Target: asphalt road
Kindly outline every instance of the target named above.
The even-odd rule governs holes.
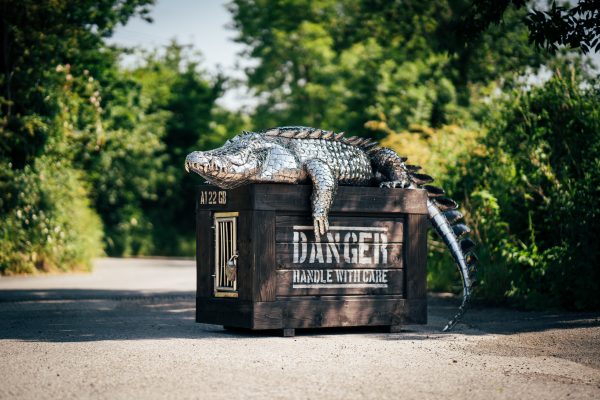
[[[193,262],[176,260],[100,259],[93,274],[0,278],[0,399],[136,398],[291,399],[425,399],[429,398],[508,399],[600,399],[600,314],[536,313],[486,308],[472,309],[452,334],[441,334],[440,329],[456,309],[456,298],[430,297],[429,324],[425,326],[408,326],[404,332],[392,333],[371,329],[298,330],[295,338],[282,338],[273,333],[230,332],[213,325],[194,323],[194,286],[195,272]]]

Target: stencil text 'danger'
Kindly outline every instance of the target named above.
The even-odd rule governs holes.
[[[388,264],[388,242],[387,235],[382,232],[361,231],[355,230],[343,233],[337,232],[329,232],[322,237],[323,242],[309,242],[306,232],[294,230],[293,235],[293,263],[297,264],[310,263],[308,264],[321,263],[319,264],[344,262],[351,264],[379,264],[384,265]]]

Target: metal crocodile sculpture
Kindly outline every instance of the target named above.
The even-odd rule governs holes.
[[[206,152],[195,151],[186,157],[185,168],[200,175],[210,183],[225,189],[231,189],[247,183],[301,183],[311,181],[313,186],[312,211],[316,241],[329,230],[328,216],[338,185],[378,186],[388,188],[425,189],[428,194],[427,207],[431,223],[452,254],[462,278],[463,290],[463,300],[458,312],[445,326],[444,331],[450,330],[461,318],[471,297],[472,277],[477,259],[471,251],[475,245],[471,239],[462,237],[471,230],[462,223],[453,224],[462,218],[455,201],[444,196],[443,189],[429,185],[434,178],[418,172],[421,167],[404,163],[408,158],[397,155],[393,150],[380,147],[372,140],[358,137],[344,138],[344,134],[314,128],[293,126],[275,128],[256,133],[246,132],[227,141],[222,147]]]

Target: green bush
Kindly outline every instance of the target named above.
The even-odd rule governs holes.
[[[578,309],[600,308],[600,297],[595,295],[600,291],[600,246],[596,243],[600,233],[598,221],[600,214],[600,113],[599,86],[595,83],[583,83],[574,75],[566,79],[558,74],[542,87],[516,92],[502,105],[489,124],[489,132],[484,139],[485,153],[473,155],[469,163],[469,170],[449,172],[462,176],[455,190],[471,194],[466,200],[473,212],[470,220],[481,243],[479,250],[481,260],[479,298],[495,302],[506,301],[530,307],[550,307],[554,306]]]
[[[102,252],[102,228],[98,217],[91,207],[90,192],[95,182],[89,178],[87,167],[101,150],[104,138],[102,101],[99,90],[113,80],[116,68],[115,53],[105,45],[105,39],[118,24],[123,24],[133,15],[147,16],[149,0],[101,1],[83,0],[75,3],[63,0],[48,2],[8,0],[3,2],[0,17],[3,29],[0,51],[5,61],[0,75],[0,273],[27,273],[88,268],[92,257]]]
[[[140,87],[140,102],[146,115],[153,113],[163,117],[148,125],[147,130],[157,138],[161,147],[156,150],[154,155],[131,154],[131,162],[155,163],[147,168],[132,165],[122,177],[131,176],[131,170],[139,170],[141,176],[151,170],[155,175],[155,186],[152,190],[153,198],[142,197],[140,217],[145,219],[149,224],[128,238],[134,240],[144,234],[149,236],[151,246],[133,254],[148,254],[193,257],[195,247],[195,234],[194,203],[196,187],[202,181],[196,174],[187,174],[183,167],[183,162],[187,154],[193,151],[217,147],[242,128],[230,129],[223,135],[218,130],[223,121],[227,124],[229,113],[219,108],[215,102],[222,95],[224,79],[220,74],[213,78],[201,68],[189,46],[183,46],[173,42],[164,49],[164,54],[148,53],[143,63],[130,72],[131,77]],[[112,254],[127,254],[127,252],[116,252],[114,247],[108,247]],[[138,146],[148,148],[147,140],[141,140]]]
[[[36,159],[35,164],[20,170],[13,170],[10,165],[3,166],[4,172],[0,185],[0,190],[3,194],[0,204],[0,213],[3,222],[0,226],[0,273],[9,274],[79,270],[89,270],[91,258],[101,254],[102,227],[98,217],[90,207],[87,189],[82,181],[80,174],[60,161],[43,156]]]

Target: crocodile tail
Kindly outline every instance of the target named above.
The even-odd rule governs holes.
[[[426,190],[428,195],[427,206],[431,223],[450,251],[460,272],[463,288],[463,299],[457,314],[448,322],[443,331],[448,331],[452,329],[464,314],[469,303],[477,259],[472,250],[475,244],[470,238],[462,237],[471,231],[466,225],[458,222],[464,216],[457,210],[458,205],[455,201],[447,197],[442,189],[429,185],[434,179],[428,175],[420,173],[421,166],[406,164],[407,158],[400,156],[389,148],[377,148],[369,152],[372,162],[387,181],[380,183],[384,187],[398,187],[397,185],[410,188],[418,188]]]
[[[428,194],[427,206],[431,224],[449,249],[461,275],[463,290],[463,297],[462,302],[457,313],[446,325],[443,330],[445,332],[451,330],[462,317],[465,312],[471,297],[473,285],[473,280],[477,259],[472,251],[475,245],[471,239],[464,236],[471,231],[467,226],[459,222],[463,216],[457,209],[458,205],[455,201],[445,196],[442,189],[429,185],[434,180],[430,176],[414,172],[421,169],[415,166],[407,166],[406,170],[411,181],[411,186],[425,189]]]
[[[427,202],[427,207],[431,222],[436,231],[450,250],[458,268],[462,279],[463,289],[463,297],[462,302],[457,313],[446,325],[443,330],[445,332],[453,328],[463,315],[470,301],[473,282],[472,277],[474,270],[476,260],[475,256],[470,253],[475,244],[468,238],[460,239],[464,235],[470,231],[464,224],[457,224],[452,226],[448,218],[442,210],[445,206],[441,206],[437,202],[435,198],[429,198]],[[457,214],[450,213],[451,218]],[[447,211],[452,211],[457,212],[453,208]]]

